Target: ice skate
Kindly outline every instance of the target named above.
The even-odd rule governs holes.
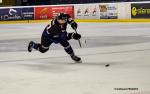
[[[30,42],[28,46],[28,51],[31,52],[32,52],[33,47],[34,43],[35,42],[31,41]]]
[[[77,56],[73,55],[75,56],[71,56],[72,60],[73,60],[77,63],[82,63],[81,58]]]

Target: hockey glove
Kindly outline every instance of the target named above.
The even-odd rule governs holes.
[[[81,35],[77,33],[72,33],[72,39],[79,40],[81,37]]]

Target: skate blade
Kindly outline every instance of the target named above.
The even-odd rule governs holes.
[[[82,63],[82,60],[78,61],[73,61],[76,63]]]

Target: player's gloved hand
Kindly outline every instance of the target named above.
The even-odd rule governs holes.
[[[76,40],[80,39],[81,37],[81,35],[77,33],[72,33],[72,38]]]
[[[71,25],[71,26],[74,30],[77,29],[78,26],[76,22],[73,22]]]

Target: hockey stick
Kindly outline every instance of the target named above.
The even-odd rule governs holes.
[[[81,48],[82,48],[81,42],[79,38],[78,41],[78,42]],[[77,30],[75,28],[75,33],[77,33]]]

